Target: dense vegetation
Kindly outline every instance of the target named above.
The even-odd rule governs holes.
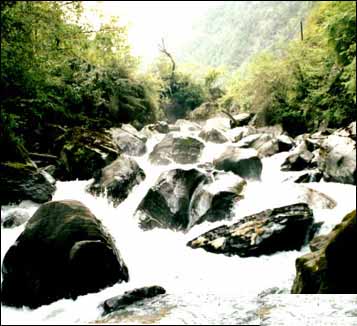
[[[138,59],[131,55],[126,29],[113,20],[98,30],[79,22],[83,9],[81,1],[41,1],[27,2],[2,1],[1,6],[1,146],[8,149],[7,156],[18,156],[18,148],[45,153],[49,151],[48,143],[54,142],[57,128],[79,126],[95,130],[129,122],[138,128],[160,119],[174,120],[185,116],[205,101],[213,104],[214,110],[234,108],[258,113],[258,123],[267,124],[281,123],[285,129],[294,134],[316,130],[323,120],[331,127],[338,127],[355,120],[356,86],[356,3],[347,1],[309,2],[286,1],[278,2],[227,2],[210,14],[201,28],[206,32],[196,39],[194,49],[186,55],[201,64],[195,68],[182,64],[175,52],[171,52],[176,64],[175,70],[167,56],[162,55],[145,74],[138,74]],[[304,22],[304,41],[300,40],[300,20],[308,14]],[[201,65],[205,62],[212,65],[226,64],[227,74],[223,74],[224,69]],[[18,144],[16,152],[12,151],[14,141]]]
[[[14,140],[22,143],[30,150],[46,151],[46,140],[52,125],[71,126],[82,126],[95,129],[111,126],[117,123],[130,122],[138,127],[155,120],[158,113],[158,93],[157,84],[137,74],[137,59],[131,55],[125,28],[118,25],[115,21],[103,26],[97,31],[93,31],[90,26],[78,23],[83,9],[80,1],[29,2],[13,2],[8,1],[1,4],[1,90],[2,108],[1,112],[2,140]]]
[[[316,130],[322,122],[330,127],[340,127],[355,120],[356,88],[356,3],[344,1],[319,2],[311,12],[306,23],[304,40],[297,39],[290,42],[281,49],[279,56],[271,52],[265,51],[254,57],[246,69],[239,69],[229,83],[226,95],[222,100],[223,104],[227,106],[235,104],[248,111],[258,112],[263,124],[269,124],[282,123],[284,128],[293,134]]]
[[[213,8],[199,21],[194,26],[191,39],[187,42],[185,46],[177,50],[179,59],[184,62],[202,63],[207,65],[216,66],[224,65],[229,67],[236,68],[247,62],[252,55],[269,48],[274,49],[281,43],[293,38],[300,28],[299,25],[301,19],[302,21],[313,5],[313,1],[225,1],[217,8]]]

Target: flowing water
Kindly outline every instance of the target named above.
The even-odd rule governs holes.
[[[155,182],[161,172],[177,167],[188,169],[196,165],[153,166],[149,163],[147,155],[135,158],[146,174],[146,180],[134,188],[129,196],[122,204],[115,208],[103,197],[94,197],[84,190],[89,181],[57,182],[57,189],[52,200],[72,199],[81,201],[101,220],[113,237],[129,269],[130,281],[107,288],[100,292],[81,296],[74,300],[64,299],[33,310],[26,308],[19,309],[1,306],[1,324],[63,324],[107,322],[125,324],[206,324],[283,325],[357,325],[357,295],[288,295],[295,276],[295,259],[310,251],[306,245],[299,251],[280,252],[269,256],[245,258],[208,253],[202,249],[191,249],[185,245],[188,241],[208,230],[224,223],[229,224],[248,214],[256,213],[264,209],[289,204],[296,201],[296,189],[303,186],[283,181],[289,173],[280,171],[279,165],[286,156],[286,151],[263,160],[262,182],[249,182],[244,192],[244,199],[238,202],[233,220],[224,222],[206,223],[193,227],[187,234],[159,229],[143,232],[133,216],[138,205],[148,190]],[[315,220],[324,222],[319,234],[328,233],[346,214],[356,207],[356,186],[321,182],[304,185],[324,193],[337,201],[337,206],[332,209],[314,208]],[[98,305],[106,299],[132,289],[151,285],[160,285],[166,289],[166,294],[138,303],[107,317],[102,317]],[[24,229],[23,225],[12,229],[1,229],[1,262],[8,249]],[[199,163],[210,162],[225,149],[228,144],[216,145],[208,142]],[[26,201],[18,205],[32,215],[39,205]],[[164,135],[156,135],[148,140],[148,153]],[[5,214],[16,206],[3,206],[0,213]],[[193,137],[198,134],[187,130]]]

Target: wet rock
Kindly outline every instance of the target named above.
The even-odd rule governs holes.
[[[317,236],[312,239],[309,244],[310,250],[313,252],[317,251],[321,249],[327,245],[327,241],[329,240],[329,236],[327,235],[319,235],[321,236]]]
[[[233,127],[239,127],[243,126],[248,125],[249,121],[250,122],[254,115],[253,113],[242,113],[234,115],[233,114],[234,121],[235,119],[234,124],[235,126]]]
[[[305,204],[296,204],[278,208],[270,209],[244,218],[230,226],[224,225],[209,231],[190,241],[186,244],[192,248],[202,248],[209,252],[226,254],[227,255],[237,255],[244,257],[266,255],[272,254],[279,251],[298,250],[306,243],[311,228],[313,223],[313,211]]]
[[[88,188],[89,192],[97,196],[106,194],[109,201],[113,202],[114,207],[118,206],[121,202],[127,198],[133,187],[137,185],[145,179],[145,173],[139,166],[134,159],[133,159],[122,154],[118,159],[102,169],[101,173]]]
[[[175,230],[186,230],[190,223],[189,211],[189,207],[192,195],[199,184],[209,176],[195,169],[186,170],[178,169],[174,169],[161,174],[155,185],[150,189],[140,204],[136,213],[136,217],[139,218],[139,224],[142,229],[147,230],[152,229],[157,227],[162,228],[167,228]]]
[[[148,287],[144,287],[124,292],[124,294],[105,300],[100,306],[103,310],[103,316],[117,310],[124,309],[128,306],[139,301],[157,296],[166,293],[165,289],[159,286],[152,286]]]
[[[278,152],[282,152],[291,150],[295,145],[295,144],[294,140],[290,137],[286,135],[280,135],[277,137],[278,147]]]
[[[202,129],[200,125],[194,122],[183,119],[179,119],[175,122],[174,126],[179,127],[182,132],[192,132],[199,131]]]
[[[335,134],[332,134],[325,139],[320,150],[319,168],[323,173],[323,177],[325,181],[352,184],[356,185],[356,142],[352,138],[339,136]]]
[[[120,152],[130,155],[136,156],[140,156],[145,154],[146,150],[146,138],[141,135],[137,130],[132,126],[128,124],[126,125],[122,125],[121,128],[114,128],[110,129],[113,139],[113,141],[117,146]]]
[[[212,178],[204,179],[194,192],[190,204],[190,223],[189,227],[206,221],[211,222],[228,219],[232,218],[232,209],[237,201],[243,197],[241,195],[246,185],[246,181],[240,177],[231,172],[226,173],[224,172],[214,172]]]
[[[200,137],[207,142],[218,143],[218,144],[227,142],[228,140],[223,134],[223,133],[218,130],[214,128],[210,129],[206,129],[202,130],[198,137]]]
[[[319,182],[322,178],[322,174],[319,170],[315,169],[313,170],[306,171],[304,174],[302,174],[293,180],[293,182],[298,183],[304,183],[315,182]]]
[[[257,130],[253,127],[249,126],[245,126],[243,127],[237,127],[228,131],[225,133],[232,142],[238,142],[243,138],[257,133]]]
[[[2,271],[3,278],[2,287],[2,304],[15,307],[28,306],[33,309],[63,298],[75,298],[80,295],[98,291],[117,282],[128,281],[129,276],[128,270],[117,249],[111,237],[104,229],[100,221],[81,202],[68,200],[69,201],[53,201],[42,205],[29,220],[24,230],[7,252],[3,260]]]
[[[3,214],[4,216],[1,217],[1,222],[3,227],[6,228],[11,228],[24,224],[30,217],[29,212],[28,214],[26,210],[20,209],[15,209],[10,211]]]
[[[357,265],[351,262],[355,261],[355,256],[357,245],[357,231],[356,210],[346,215],[340,224],[336,225],[334,229],[327,235],[327,238],[322,238],[320,243],[314,251],[301,257],[296,260],[296,277],[291,291],[292,293],[303,294],[309,293],[314,294],[322,294],[326,293],[335,294],[340,294],[357,293]]]
[[[259,127],[257,128],[257,132],[260,133],[268,134],[276,138],[279,136],[284,134],[284,131],[282,125],[276,124],[278,125],[269,126],[265,126]]]
[[[306,142],[303,142],[288,156],[281,166],[281,170],[284,171],[299,171],[304,170],[310,168],[315,168],[314,164],[312,164],[312,163],[314,156],[307,148]]]
[[[31,200],[38,203],[43,203],[52,199],[52,196],[55,190],[55,186],[46,173],[37,168],[32,165],[15,162],[7,162],[5,163],[0,163],[0,205],[12,203],[18,203],[23,200]]]
[[[260,158],[268,156],[275,154],[279,151],[278,142],[274,137],[269,134],[261,134],[257,133],[257,134],[250,135],[240,140],[236,145],[237,147],[246,148],[253,148],[257,151]]]
[[[56,178],[63,180],[86,180],[90,179],[100,172],[103,167],[109,164],[117,158],[119,154],[118,148],[114,143],[110,134],[106,132],[98,132],[76,127],[72,129],[68,130],[61,142],[64,144],[61,151],[60,158],[60,164],[59,168],[56,172]]]
[[[204,127],[209,129],[214,128],[226,131],[232,129],[230,123],[230,119],[225,117],[216,117],[206,120]]]
[[[241,148],[234,146],[229,146],[222,155],[213,162],[215,168],[219,170],[230,171],[236,174],[245,179],[252,180],[260,180],[262,169],[262,163],[255,149],[247,149]]]
[[[204,145],[202,142],[192,137],[178,136],[171,134],[167,134],[161,142],[156,145],[152,151],[149,156],[150,161],[154,164],[165,165],[175,162],[181,164],[187,164],[196,163],[199,159],[201,155]]]

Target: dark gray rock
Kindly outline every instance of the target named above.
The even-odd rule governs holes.
[[[294,140],[290,137],[286,135],[280,135],[277,137],[278,147],[278,152],[282,152],[291,150],[295,145],[295,144]]]
[[[162,228],[167,228],[175,230],[185,230],[190,225],[189,208],[191,198],[197,186],[203,181],[208,179],[207,175],[195,169],[186,170],[176,169],[162,173],[154,186],[148,192],[140,204],[135,215],[139,218],[139,224],[141,228],[145,230],[152,229],[157,227]]]
[[[231,171],[236,174],[245,179],[252,180],[260,180],[261,176],[262,168],[262,163],[255,149],[247,149],[241,148],[234,146],[229,146],[226,150],[221,156],[216,159],[213,163],[216,169],[221,170],[227,171]]]
[[[311,168],[315,168],[316,167],[314,163],[313,162],[314,157],[313,153],[308,150],[307,147],[305,140],[304,142],[300,143],[294,150],[286,159],[281,166],[281,170],[284,171],[300,171]]]
[[[196,163],[199,159],[201,155],[204,145],[202,142],[194,138],[190,137],[177,136],[172,134],[167,134],[161,142],[156,145],[152,151],[149,156],[150,161],[154,164],[165,165],[175,162],[181,164],[187,164]]]
[[[88,180],[96,176],[96,173],[100,173],[101,169],[112,162],[118,157],[119,151],[117,147],[114,143],[109,132],[101,132],[89,130],[83,128],[75,127],[76,128],[69,129],[60,141],[63,145],[61,149],[59,167],[56,171],[55,177],[61,180]]]
[[[198,137],[200,137],[204,140],[208,142],[217,143],[219,144],[224,143],[228,141],[227,137],[224,136],[222,132],[217,129],[213,128],[211,129],[206,129],[202,130]]]
[[[323,177],[325,181],[352,184],[356,185],[356,141],[349,137],[345,137],[334,134],[332,134],[325,139],[320,150],[319,168],[323,173]]]
[[[145,173],[139,166],[134,159],[133,159],[122,154],[118,159],[102,169],[101,173],[88,188],[89,192],[97,196],[106,194],[109,201],[113,202],[114,207],[118,206],[122,201],[126,199],[133,187],[137,185],[145,179]]]
[[[31,165],[14,162],[7,162],[5,163],[0,163],[0,205],[3,205],[11,203],[18,203],[23,200],[31,200],[38,203],[43,203],[52,199],[52,196],[56,188],[52,181],[48,177],[48,175],[44,172]]]
[[[75,298],[80,295],[98,291],[117,282],[128,281],[129,277],[128,270],[117,249],[111,237],[104,229],[100,221],[79,201],[53,201],[42,205],[35,213],[27,223],[25,229],[6,253],[3,261],[2,270],[3,279],[2,286],[2,304],[15,307],[28,306],[33,309],[63,298]]]
[[[245,188],[246,182],[245,180],[231,172],[226,173],[221,171],[212,173],[212,178],[204,179],[196,189],[192,196],[189,209],[190,219],[190,223],[189,227],[206,221],[211,222],[228,219],[232,218],[232,209],[237,201],[242,198],[241,194]]]
[[[256,134],[250,135],[241,139],[236,145],[237,147],[246,148],[253,148],[257,151],[260,158],[273,155],[277,153],[279,150],[278,143],[277,139],[272,136],[269,134],[264,134],[258,133]]]
[[[207,232],[187,243],[192,248],[202,248],[210,252],[231,255],[237,255],[244,257],[266,255],[272,254],[279,251],[298,250],[308,241],[309,232],[313,224],[313,211],[305,204],[297,204],[271,209],[249,216],[243,218],[236,223],[230,226],[224,225]]]
[[[133,126],[129,125],[122,125],[122,128],[113,128],[110,130],[113,138],[113,141],[117,146],[120,152],[130,155],[136,156],[140,156],[145,154],[146,150],[146,138],[143,137],[142,134],[137,131]]]
[[[129,291],[124,292],[124,294],[105,300],[100,306],[103,310],[103,316],[115,311],[122,309],[124,309],[128,306],[134,303],[166,293],[165,289],[159,286],[152,286],[146,287],[139,288]]]

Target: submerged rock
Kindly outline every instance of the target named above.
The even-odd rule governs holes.
[[[17,209],[12,210],[3,214],[4,216],[1,217],[1,223],[4,228],[11,228],[24,224],[30,217],[29,213],[25,210],[17,208]]]
[[[235,146],[231,146],[226,149],[224,153],[213,162],[215,168],[219,170],[230,171],[236,174],[245,179],[256,180],[260,180],[261,176],[262,168],[262,163],[255,149],[250,149],[240,148]]]
[[[52,199],[52,196],[56,188],[53,183],[53,179],[50,179],[47,173],[38,169],[32,165],[15,162],[7,162],[5,163],[0,163],[0,205],[12,203],[18,203],[23,200],[30,200],[39,203],[43,203]]]
[[[111,237],[104,229],[100,221],[81,202],[68,200],[69,201],[55,201],[44,204],[38,209],[28,222],[24,230],[7,252],[3,260],[2,271],[3,278],[2,287],[2,304],[16,307],[27,306],[34,308],[64,298],[75,298],[80,295],[98,291],[117,282],[128,281],[129,277],[128,270],[117,249]]]
[[[161,174],[155,185],[150,189],[140,204],[136,213],[139,220],[140,227],[145,230],[152,229],[157,227],[162,228],[167,228],[175,230],[185,230],[190,223],[189,214],[189,206],[192,195],[199,184],[208,177],[203,173],[196,169],[185,170],[179,169],[174,169]]]
[[[100,306],[103,310],[103,316],[115,311],[122,309],[124,309],[128,306],[139,301],[157,296],[166,293],[165,289],[159,286],[151,286],[149,287],[144,287],[124,292],[124,294],[117,296],[111,298],[104,301]]]
[[[271,209],[249,216],[243,218],[239,221],[229,226],[224,225],[209,231],[192,240],[186,244],[192,248],[202,248],[209,252],[226,254],[227,255],[237,255],[244,257],[266,255],[272,254],[279,251],[294,250],[299,250],[308,240],[313,223],[313,211],[305,204],[297,204]]]
[[[191,137],[178,136],[171,134],[167,134],[162,141],[155,146],[149,157],[150,161],[154,164],[165,165],[175,162],[181,164],[187,164],[196,163],[199,159],[201,155],[204,145],[201,141]]]
[[[108,200],[113,202],[114,207],[118,206],[122,201],[126,199],[133,187],[137,185],[145,179],[145,173],[139,166],[134,159],[123,155],[109,165],[103,168],[100,175],[98,175],[94,182],[89,186],[88,191],[97,196],[105,194],[107,195]]]
[[[314,293],[322,294],[326,293],[337,294],[357,293],[357,266],[354,262],[356,254],[357,242],[357,227],[356,212],[355,210],[344,217],[341,223],[337,225],[327,236],[321,237],[317,240],[314,240],[314,251],[296,259],[296,277],[291,292],[299,294]]]

